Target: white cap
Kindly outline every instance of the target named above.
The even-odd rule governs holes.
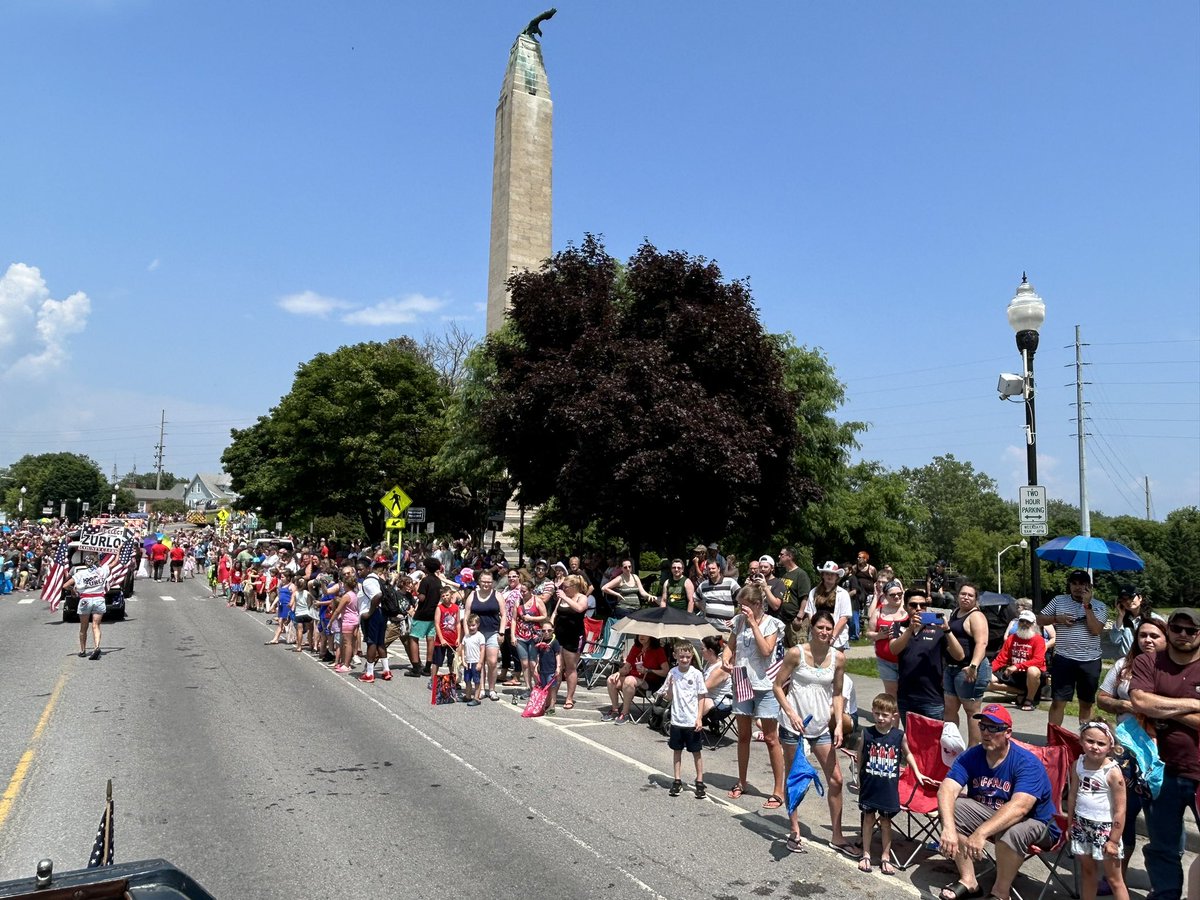
[[[1019,622],[1023,622],[1036,623],[1036,615],[1030,610],[1022,610],[1017,617]]]

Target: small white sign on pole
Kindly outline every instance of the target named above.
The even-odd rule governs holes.
[[[1025,536],[1044,536],[1048,534],[1048,506],[1046,488],[1040,485],[1019,486],[1018,510],[1020,529],[1020,533]]]

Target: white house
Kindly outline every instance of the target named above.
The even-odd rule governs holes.
[[[202,510],[231,505],[238,499],[238,495],[231,489],[231,476],[225,473],[210,474],[206,473],[197,473],[184,490],[183,499],[189,508]]]

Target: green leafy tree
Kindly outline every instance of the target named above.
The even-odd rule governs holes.
[[[181,500],[173,498],[164,498],[164,499],[153,502],[153,511],[155,514],[168,515],[178,515],[188,512],[188,506]]]
[[[794,413],[797,397],[783,385],[783,360],[778,344],[764,332],[745,282],[724,280],[715,263],[679,252],[662,253],[646,242],[622,271],[597,238],[588,235],[582,244],[557,254],[538,271],[514,275],[509,282],[512,304],[505,333],[489,338],[485,348],[494,365],[491,402],[479,410],[479,433],[530,506],[557,498],[564,522],[577,531],[595,519],[603,530],[624,534],[635,557],[644,541],[659,546],[678,546],[692,532],[721,536],[732,528],[763,537],[819,489],[795,469],[794,456],[799,439]]]
[[[158,489],[167,490],[178,484],[187,483],[190,479],[177,476],[173,473],[164,470],[161,477],[161,482],[156,472],[138,473],[130,472],[120,478],[119,483],[125,488],[151,490]],[[161,483],[161,488],[157,487]]]
[[[1016,534],[1018,527],[1015,509],[998,495],[995,481],[985,473],[977,472],[970,462],[956,460],[952,454],[936,457],[927,465],[917,468],[902,467],[900,474],[907,482],[914,502],[923,508],[928,517],[919,527],[919,532],[931,555],[952,560],[956,538],[972,527],[987,532]]]
[[[263,507],[263,521],[295,517],[301,521],[341,513],[358,517],[366,534],[375,538],[383,534],[385,512],[378,499],[394,484],[399,484],[434,519],[447,492],[434,476],[430,461],[447,434],[442,408],[446,390],[438,374],[410,339],[400,338],[381,343],[363,343],[320,354],[300,366],[291,389],[270,412],[249,428],[232,431],[233,441],[221,459],[246,507]]]
[[[97,464],[85,455],[64,452],[25,455],[11,465],[4,495],[4,506],[10,515],[16,516],[20,502],[22,485],[28,489],[24,497],[24,510],[27,517],[39,517],[42,506],[53,506],[55,514],[59,512],[61,501],[68,500],[68,514],[75,518],[79,513],[76,502],[77,498],[89,503],[93,512],[107,507],[111,492],[111,487]]]

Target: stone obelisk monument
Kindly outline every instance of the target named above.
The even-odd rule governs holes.
[[[488,334],[500,329],[509,300],[505,282],[514,272],[537,269],[551,255],[552,103],[539,40],[540,24],[556,12],[550,9],[533,20],[512,45],[495,116],[495,144],[493,170],[492,209],[486,327]]]

